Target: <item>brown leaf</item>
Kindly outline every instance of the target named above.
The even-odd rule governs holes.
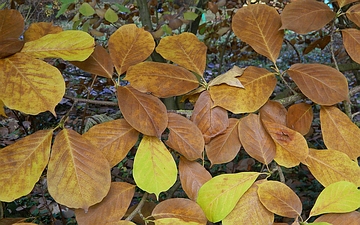
[[[328,66],[323,65],[319,64],[293,64],[287,72],[294,81],[298,86],[304,95],[316,103],[322,105],[333,105],[339,102],[344,100],[348,100],[348,83],[346,77],[341,73],[335,69]]]
[[[286,125],[290,128],[302,134],[302,135],[306,135],[309,131],[310,130],[313,118],[313,112],[312,107],[310,104],[304,103],[299,103],[297,104],[291,105],[288,110],[288,112],[286,120]]]
[[[7,38],[9,39],[4,39],[0,41],[0,59],[3,58],[7,57],[20,51],[24,45],[24,41],[20,40],[17,38]]]
[[[268,134],[263,126],[259,116],[255,114],[250,114],[240,120],[239,127],[239,134],[240,140],[245,150],[250,156],[263,163],[267,165],[274,159],[276,146],[270,135]]]
[[[233,18],[232,28],[236,36],[240,38],[243,41],[247,43],[258,53],[265,56],[269,59],[274,63],[278,57],[282,46],[284,32],[278,29],[281,27],[281,22],[280,17],[278,13],[275,8],[262,4],[254,4],[243,7],[238,10]]]
[[[235,78],[238,77],[242,75],[245,69],[246,68],[240,68],[236,66],[233,67],[233,68],[229,70],[225,73],[216,77],[212,80],[210,81],[208,85],[211,86],[223,84],[227,84],[227,85],[235,87],[244,88],[244,87],[239,80]]]
[[[323,50],[331,40],[331,37],[328,35],[327,35],[323,37],[314,41],[307,46],[303,51],[303,54],[307,54],[316,48],[319,48]]]
[[[0,31],[1,35],[0,40],[1,41],[6,39],[19,38],[23,31],[25,26],[23,17],[22,16],[19,11],[11,9],[2,9],[4,10],[0,10]]]
[[[38,39],[48,34],[54,34],[63,31],[63,29],[59,26],[55,26],[51,23],[45,22],[39,22],[37,23],[32,23],[29,27],[25,32],[24,34],[24,38],[25,42],[33,41]]]
[[[343,43],[346,50],[349,55],[355,62],[360,63],[360,53],[359,55],[360,47],[360,32],[358,29],[354,29],[350,28],[352,29],[342,29]]]
[[[299,1],[294,1],[286,5],[281,15],[281,19],[282,25],[280,29],[289,29],[294,31],[300,34],[306,34],[312,31],[318,30],[335,18],[336,13],[331,10],[327,5],[322,2],[315,1],[311,0],[297,0]]]
[[[323,215],[322,215],[315,220],[314,222],[327,222],[332,224],[341,225],[349,225],[360,224],[360,212],[356,211],[348,213],[331,213]]]
[[[165,105],[157,98],[151,95],[140,92],[130,86],[120,86],[117,88],[118,104],[121,112],[124,117],[129,124],[137,130],[142,133],[148,136],[155,136],[160,138],[162,133],[166,128],[168,124],[168,120],[167,111]]]
[[[199,158],[202,158],[202,154],[204,150],[204,145],[205,145],[203,136],[201,132],[197,126],[193,122],[182,116],[175,113],[168,113],[168,128],[170,132],[168,139],[165,143],[171,148],[175,150],[181,154],[186,158],[191,161]]]
[[[152,62],[143,62],[129,68],[126,75],[125,79],[131,83],[132,87],[138,90],[138,91],[146,93],[149,92],[158,97],[165,98],[169,97],[182,95],[187,93],[195,89],[199,86],[199,82],[193,73],[181,67],[174,65],[162,63]]]
[[[346,12],[346,14],[347,18],[353,22],[359,27],[360,25],[360,5],[358,4],[351,6]]]
[[[336,0],[338,3],[340,8],[342,8],[344,6],[357,1],[358,0]]]
[[[228,127],[229,123],[227,111],[220,107],[216,107],[211,99],[208,91],[203,91],[200,95],[194,106],[193,115],[192,113],[191,119],[198,127],[201,131],[203,135],[205,140],[205,144],[209,143],[211,138],[216,136],[221,133]]]
[[[280,124],[286,126],[286,121],[287,113],[288,113],[285,107],[280,103],[275,101],[269,100],[267,103],[260,108],[259,113],[261,117],[261,120],[266,120],[266,121]]]
[[[212,139],[205,147],[207,156],[210,161],[212,166],[215,164],[220,164],[229,162],[233,160],[236,156],[240,150],[241,146],[239,137],[238,126],[239,120],[234,118],[229,118],[229,125],[224,132]]]

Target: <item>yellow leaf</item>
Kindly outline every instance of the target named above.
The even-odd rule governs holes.
[[[241,76],[246,68],[240,68],[236,66],[234,66],[234,67],[225,73],[216,77],[212,80],[209,82],[209,86],[213,86],[222,84],[226,84],[230,86],[242,88],[244,88],[244,87],[239,80],[235,78]]]
[[[234,87],[224,84],[213,86],[209,88],[210,95],[216,106],[220,106],[236,114],[243,113],[247,113],[257,111],[261,106],[265,104],[272,93],[275,87],[276,83],[276,79],[273,73],[270,72],[265,69],[251,66],[246,69],[241,77],[237,78],[242,83],[245,88]]]
[[[29,27],[25,32],[24,34],[24,38],[25,42],[28,42],[36,40],[48,34],[54,34],[63,31],[63,29],[59,26],[55,26],[51,23],[45,22],[39,22],[37,23],[32,23]]]
[[[353,183],[346,181],[338,181],[340,182],[333,183],[326,187],[319,195],[312,209],[311,209],[309,217],[327,213],[346,213],[354,211],[360,207],[360,191],[357,186]]]
[[[333,183],[340,181],[347,181],[352,182],[358,186],[360,186],[360,168],[357,163],[351,160],[346,154],[339,151],[333,150],[321,150],[309,149],[309,155],[305,162],[313,176],[325,187]]]
[[[206,55],[207,47],[203,42],[199,41],[197,37],[191,33],[185,32],[179,35],[168,36],[161,39],[159,44],[156,48],[157,52],[166,59],[171,61],[189,70],[194,72],[202,77],[204,72],[206,63]]]
[[[161,140],[155,137],[144,136],[140,143],[138,148],[134,159],[133,172],[134,180],[138,187],[145,191],[149,193],[154,193],[158,199],[160,192],[167,191],[175,182],[177,178],[177,169],[176,164],[171,154]]]
[[[342,225],[349,225],[360,224],[360,212],[356,211],[354,211],[350,213],[340,213],[342,214],[336,213],[331,213],[323,215],[319,217],[314,221],[316,222],[327,222],[331,224]]]
[[[168,224],[175,225],[202,225],[202,223],[194,222],[191,221],[187,222],[178,218],[160,218],[162,219],[157,219],[153,221],[155,224],[156,225],[170,225]]]
[[[59,203],[72,208],[83,208],[87,212],[89,207],[103,200],[109,191],[111,182],[110,167],[108,162],[99,150],[89,143],[84,137],[72,130],[64,129],[57,134],[53,146],[47,172],[48,189],[51,196]]]
[[[0,201],[10,202],[27,194],[30,193],[39,179],[49,160],[51,143],[53,130],[41,130],[22,139],[13,144],[6,147],[0,150],[0,160],[1,170],[0,185],[1,189],[0,196]]]
[[[5,108],[5,106],[2,100],[0,98],[0,116],[7,117],[6,113],[5,112],[4,106]]]
[[[346,14],[347,18],[353,22],[358,26],[360,26],[360,5],[358,4],[351,6],[346,12]],[[355,1],[357,0],[353,0]]]
[[[48,34],[36,40],[25,43],[24,48],[20,51],[27,55],[37,58],[61,58],[65,60],[74,61],[82,61],[86,59],[90,56],[94,49],[94,39],[87,33],[82,31],[76,30],[68,30],[53,34]]]
[[[360,53],[359,55],[360,47],[360,32],[358,29],[354,29],[350,28],[352,29],[342,29],[343,43],[346,50],[346,51],[349,55],[355,62],[360,63]]]
[[[18,110],[25,113],[34,115],[47,110],[56,115],[54,108],[61,100],[65,92],[65,82],[60,72],[54,67],[42,61],[20,53],[18,53],[10,57],[0,60],[0,84],[2,84],[2,90],[0,93],[0,98],[7,107]]]
[[[310,104],[304,103],[300,103],[292,105],[291,105],[288,110],[286,121],[287,126],[292,129],[297,131],[303,135],[306,135],[309,131],[310,130],[313,118],[313,114],[312,107]]]

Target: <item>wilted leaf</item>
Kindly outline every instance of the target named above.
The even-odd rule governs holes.
[[[323,65],[319,64],[293,64],[287,72],[294,81],[298,86],[304,95],[316,103],[322,105],[333,105],[341,101],[348,99],[348,83],[345,76],[341,73],[335,69],[328,66]]]
[[[25,23],[24,25],[24,20],[20,12],[16,10],[10,9],[3,9],[5,10],[0,10],[0,31],[1,35],[0,39],[1,41],[7,39],[15,38],[19,38],[22,33],[24,29]]]
[[[327,213],[347,213],[355,210],[360,207],[360,191],[357,186],[353,183],[346,181],[338,181],[340,182],[333,183],[326,187],[319,195],[312,209],[311,209],[309,217]]]
[[[134,159],[133,172],[134,180],[138,187],[145,191],[149,193],[154,193],[158,199],[160,192],[167,191],[175,182],[177,178],[177,169],[176,164],[171,154],[161,140],[155,137],[144,136],[141,141],[138,148]]]
[[[118,119],[93,126],[89,131],[82,135],[84,137],[92,144],[104,154],[105,158],[109,161],[110,167],[113,167],[125,158],[130,149],[134,146],[137,141],[139,136],[139,132],[132,127],[123,119]]]
[[[351,6],[346,12],[346,14],[347,18],[353,22],[358,26],[360,26],[360,5],[358,4]],[[353,0],[355,1],[357,0]]]
[[[241,197],[250,187],[255,181],[260,174],[256,172],[240,172],[242,173],[230,174],[223,174],[215,177],[210,180],[203,185],[200,189],[198,195],[197,202],[201,207],[205,213],[208,220],[212,222],[217,222],[223,220],[234,208]]]
[[[40,130],[20,140],[15,143],[0,150],[0,159],[1,171],[0,184],[1,188],[0,197],[0,201],[10,202],[27,194],[30,193],[39,179],[49,160],[51,143],[53,130]]]
[[[318,30],[323,27],[333,19],[336,17],[336,13],[331,10],[327,5],[322,2],[315,1],[311,0],[300,0],[291,2],[291,4],[287,4],[281,14],[281,20],[282,24],[281,29],[289,29],[294,31],[300,34],[306,34],[312,31]]]
[[[175,225],[202,225],[201,223],[190,221],[187,222],[178,218],[160,218],[162,219],[158,219],[154,220],[155,225],[170,225],[168,224]]]
[[[355,161],[357,161],[357,159],[360,155],[360,131],[359,127],[352,122],[347,115],[337,108],[333,106],[331,107],[321,107],[320,114],[321,129],[323,138],[325,144],[328,149],[335,149],[342,152],[346,154]]]
[[[0,41],[0,59],[3,58],[7,57],[16,53],[20,51],[22,48],[24,44],[24,41],[20,40],[17,38],[9,38]]]
[[[310,43],[303,51],[304,56],[306,54],[307,54],[316,48],[321,48],[319,49],[323,50],[331,40],[331,37],[328,35],[325,36],[320,38]]]
[[[250,114],[240,120],[239,127],[239,137],[242,144],[245,150],[250,156],[263,163],[267,165],[274,159],[276,151],[275,152],[276,147],[274,142],[269,134],[268,134],[263,126],[259,116],[254,114]]]
[[[135,190],[135,186],[124,182],[112,182],[110,188],[109,192],[105,198],[99,203],[95,205],[90,207],[88,212],[86,213],[81,209],[75,209],[76,219],[79,224],[93,225],[106,224],[119,221],[125,214],[130,204],[134,194]]]
[[[167,111],[165,105],[157,98],[153,96],[148,94],[142,93],[133,88],[129,86],[119,86],[117,89],[118,102],[120,110],[122,114],[128,123],[137,130],[142,133],[149,136],[153,136],[160,137],[162,133],[166,128],[168,124],[168,120]]]
[[[171,61],[201,76],[203,75],[205,69],[206,59],[206,55],[207,47],[203,42],[199,41],[197,37],[191,33],[185,32],[179,35],[169,36],[162,38],[159,44],[156,48],[157,52],[166,59]]]
[[[286,109],[281,103],[271,100],[270,99],[267,103],[260,108],[259,112],[261,119],[261,120],[265,120],[268,122],[270,122],[280,124],[286,126],[286,121],[287,113],[288,113]]]
[[[265,56],[269,59],[274,63],[278,57],[282,46],[284,32],[280,30],[281,24],[280,16],[274,7],[272,7],[262,4],[254,4],[243,7],[238,10],[233,18],[232,24],[232,28],[236,36],[240,38],[243,41],[247,43],[258,53]]]
[[[205,147],[207,156],[211,163],[211,165],[218,164],[226,163],[232,161],[236,156],[240,150],[241,146],[239,135],[238,126],[239,120],[234,118],[229,118],[229,125],[224,132],[212,139]]]
[[[342,31],[343,43],[346,50],[349,55],[355,62],[360,63],[360,53],[359,55],[360,47],[360,31],[357,29],[343,29]]]
[[[24,34],[24,38],[25,42],[28,42],[36,40],[48,34],[54,34],[63,31],[63,29],[59,26],[55,26],[51,23],[45,22],[39,22],[37,23],[32,23],[29,27],[25,32]]]
[[[265,69],[251,66],[246,69],[241,77],[237,78],[242,84],[245,88],[234,87],[224,84],[209,87],[209,92],[216,106],[220,106],[236,114],[243,113],[247,113],[256,111],[263,105],[264,105],[272,93],[275,87],[276,83],[276,79],[274,74]]]
[[[260,202],[270,211],[278,215],[291,218],[295,218],[301,215],[302,211],[302,204],[299,198],[292,189],[287,186],[287,185],[277,181],[269,181],[258,184],[258,188],[257,192],[259,197]]]
[[[344,6],[349,4],[353,2],[356,2],[358,0],[336,0],[338,3],[340,8],[342,8]]]
[[[325,187],[333,183],[340,181],[348,181],[360,186],[360,168],[357,163],[351,160],[346,154],[336,150],[321,150],[309,149],[309,155],[305,162],[313,176]]]
[[[65,83],[62,74],[54,67],[40,60],[33,58],[21,53],[18,53],[10,57],[0,60],[0,84],[2,85],[2,89],[0,92],[0,98],[8,108],[15,109],[25,113],[34,115],[48,110],[56,116],[55,107],[61,100],[65,92]]]
[[[142,28],[138,28],[135,24],[129,24],[122,26],[110,36],[108,46],[111,58],[119,75],[123,74],[130,66],[134,65],[143,61],[148,58],[155,48],[155,44],[152,35],[147,31]]]
[[[291,105],[288,110],[287,119],[286,123],[288,127],[304,135],[308,133],[311,127],[311,125],[313,118],[313,114],[312,107],[310,104],[304,103],[299,103],[297,104]]]
[[[108,162],[100,151],[88,142],[89,141],[73,130],[65,129],[57,134],[52,149],[51,156],[48,167],[47,174],[48,189],[50,194],[56,202],[72,208],[83,208],[86,213],[89,207],[103,200],[109,190],[111,182],[110,167]]]
[[[158,97],[165,98],[169,97],[182,95],[187,93],[195,89],[199,86],[199,82],[193,73],[181,67],[174,65],[162,63],[152,62],[143,62],[130,67],[128,71],[127,71],[125,79],[129,81],[133,87],[139,91],[144,93],[149,92]]]
[[[233,67],[233,68],[229,70],[225,73],[216,77],[212,80],[209,82],[209,86],[219,85],[222,84],[226,84],[230,86],[242,88],[244,88],[244,87],[239,80],[239,79],[235,78],[241,76],[246,68],[240,68],[236,66]]]
[[[104,15],[106,20],[111,23],[115,23],[119,19],[117,13],[113,10],[110,8],[108,8],[105,13],[105,15]]]
[[[175,150],[181,154],[186,158],[191,161],[202,157],[202,154],[204,150],[204,139],[201,132],[198,128],[193,122],[182,116],[175,113],[168,113],[168,128],[170,132],[168,139],[165,143],[171,148]]]
[[[79,9],[79,11],[82,15],[87,16],[92,16],[95,12],[94,8],[89,4],[90,3],[85,2],[83,3],[82,3]]]
[[[343,225],[347,225],[360,224],[360,212],[356,211],[349,213],[343,213],[339,214],[339,213],[330,214],[326,214],[319,217],[314,221],[316,222],[327,222],[332,224]]]

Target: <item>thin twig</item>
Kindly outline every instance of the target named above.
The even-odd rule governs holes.
[[[66,98],[76,102],[82,102],[92,104],[101,105],[114,106],[118,106],[118,103],[117,102],[107,101],[98,100],[86,99],[73,97],[66,95],[63,97]]]
[[[136,214],[140,212],[142,208],[145,203],[146,200],[148,196],[148,193],[146,192],[145,191],[144,195],[143,195],[141,200],[137,206],[129,215],[125,220],[130,221],[136,216]]]
[[[285,177],[281,168],[278,164],[276,167],[277,167],[277,170],[279,174],[280,182],[281,182],[285,184]]]
[[[219,55],[220,59],[219,66],[217,75],[220,75],[221,74],[221,70],[223,66],[224,57],[227,44],[229,43],[229,39],[232,33],[232,31],[233,30],[229,29],[225,41],[223,45],[223,47],[220,53],[220,57]]]

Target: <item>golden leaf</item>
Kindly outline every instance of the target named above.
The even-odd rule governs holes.
[[[360,5],[358,4],[351,6],[346,12],[346,14],[347,18],[353,22],[358,26],[360,26]],[[357,0],[353,0],[355,1]]]
[[[349,28],[351,29],[342,29],[343,43],[346,50],[346,51],[349,55],[355,62],[360,63],[360,53],[359,55],[360,47],[360,31],[357,29]]]
[[[235,78],[241,76],[246,68],[240,68],[236,66],[233,67],[233,68],[229,70],[225,73],[216,77],[212,80],[210,81],[208,85],[211,86],[219,85],[222,84],[226,84],[230,86],[242,88],[244,88],[244,87],[239,80]]]
[[[0,116],[7,117],[6,113],[5,112],[4,106],[5,108],[5,106],[2,100],[0,98]]]
[[[48,34],[54,34],[63,31],[63,29],[59,26],[55,26],[51,23],[45,22],[39,22],[37,23],[32,23],[29,27],[25,32],[24,34],[24,38],[25,42],[28,42],[36,40]]]
[[[310,104],[304,103],[299,103],[297,104],[291,105],[288,110],[287,118],[286,119],[286,123],[288,127],[302,134],[302,135],[306,135],[309,131],[310,130],[313,118],[313,114],[312,107]]]

